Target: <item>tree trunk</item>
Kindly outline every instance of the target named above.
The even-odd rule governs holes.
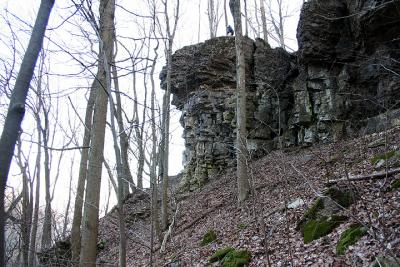
[[[247,0],[244,0],[244,4],[245,18],[245,36],[248,36],[248,13],[247,4]]]
[[[137,181],[137,187],[141,189],[143,188],[143,176],[145,156],[145,152],[143,144],[143,126],[141,131],[140,127],[140,121],[139,117],[138,104],[135,100],[133,110],[134,108],[134,118],[133,120],[136,139],[138,151],[137,162],[138,160]],[[135,63],[133,59],[132,58],[133,78],[133,87],[134,99],[138,99],[137,93],[136,78],[136,74]],[[143,114],[145,114],[145,109],[144,107]]]
[[[214,0],[208,0],[208,16],[209,22],[210,38],[215,38],[216,36],[216,31],[215,27],[216,21],[216,17],[214,4]]]
[[[119,234],[119,267],[126,267],[126,239],[125,226],[123,206],[124,192],[124,188],[129,188],[125,181],[124,171],[122,163],[121,153],[118,140],[118,132],[123,131],[123,128],[118,131],[117,130],[114,117],[118,117],[117,116],[114,111],[114,101],[111,92],[111,73],[107,59],[106,55],[104,61],[103,60],[104,68],[106,71],[106,81],[108,97],[110,108],[110,112],[111,130],[113,138],[113,141],[115,156],[117,167],[118,192],[117,196],[118,206],[118,212]],[[113,56],[113,64],[115,69],[115,59]],[[115,39],[115,28],[113,36]],[[115,74],[114,78],[117,78]],[[115,73],[116,75],[116,68]],[[114,40],[111,41],[114,42]]]
[[[267,44],[268,42],[268,33],[266,19],[265,9],[264,0],[260,0],[260,5],[261,15],[262,25],[264,40]]]
[[[199,44],[200,40],[201,24],[201,0],[199,0],[198,5],[198,41],[197,41]]]
[[[44,162],[45,184],[45,211],[42,232],[41,249],[43,250],[51,247],[52,239],[52,213],[51,206],[50,183],[50,156],[48,138],[49,140],[49,124],[48,111],[44,106],[42,97],[44,96],[39,94],[39,101],[43,103],[41,104],[44,116],[45,126],[41,128],[43,138],[44,154]]]
[[[36,180],[35,199],[35,203],[33,213],[32,225],[31,229],[30,238],[30,249],[28,262],[30,266],[36,266],[36,259],[35,261],[36,254],[36,243],[38,224],[39,211],[40,191],[40,187],[41,165],[41,143],[42,141],[41,136],[40,123],[40,118],[37,113],[36,121],[37,120],[38,143],[37,145],[36,168]],[[40,111],[40,105],[38,109]]]
[[[107,80],[105,67],[109,69],[109,65],[104,62],[112,62],[113,40],[114,19],[115,9],[115,0],[101,0],[99,8],[100,18],[98,38],[100,43],[99,48],[99,63],[96,78],[98,85],[96,89],[96,98],[94,107],[92,141],[89,156],[88,172],[85,199],[81,245],[80,266],[96,266],[96,253],[98,229],[99,204],[101,180],[103,156],[105,132],[107,113],[107,104],[108,100],[107,87]]]
[[[258,8],[257,0],[254,0],[254,11],[255,11],[254,15],[256,22],[257,26],[256,27],[252,27],[255,31],[256,37],[259,38],[260,38],[260,28],[262,28],[261,24],[259,19]]]
[[[5,265],[5,242],[4,231],[5,223],[4,204],[5,188],[17,138],[21,129],[21,123],[23,119],[25,111],[25,103],[30,84],[38,56],[41,49],[46,28],[54,2],[54,0],[42,0],[39,9],[38,13],[28,46],[21,65],[11,97],[6,119],[4,125],[2,134],[0,140],[0,265]]]
[[[224,0],[224,4],[223,2],[224,8],[224,16],[225,24],[225,28],[226,30],[229,24],[228,23],[228,18],[226,6],[226,0]]]
[[[161,233],[159,217],[158,198],[157,172],[158,155],[161,151],[157,151],[157,137],[155,107],[156,96],[155,91],[155,85],[154,76],[158,55],[159,42],[156,37],[157,44],[153,51],[155,55],[152,64],[150,73],[151,89],[151,127],[152,147],[151,156],[150,177],[151,199],[151,231],[150,262],[150,266],[152,266],[153,260],[152,262],[154,239],[154,232],[158,239],[161,240]],[[155,23],[155,17],[156,15],[154,10],[153,17],[153,30],[154,36],[156,36],[155,32],[156,28]]]
[[[69,222],[69,217],[71,202],[72,188],[73,174],[74,160],[72,159],[71,161],[70,176],[69,186],[68,195],[67,205],[65,210],[63,226],[62,231],[62,239],[64,240],[67,236],[67,230]]]
[[[237,93],[236,91],[237,99],[236,109],[237,123],[237,138],[236,142],[237,164],[237,175],[238,197],[239,204],[244,202],[247,198],[249,194],[250,188],[247,171],[247,156],[246,139],[247,135],[246,126],[246,95],[245,72],[245,62],[243,44],[241,16],[240,1],[238,0],[230,0],[230,8],[233,15],[236,34],[235,36],[236,56],[236,61]]]
[[[17,162],[21,170],[22,175],[23,179],[22,184],[22,205],[21,228],[21,237],[22,245],[21,243],[22,257],[22,263],[24,267],[28,267],[29,265],[28,260],[29,252],[30,232],[32,216],[32,209],[30,209],[31,203],[30,205],[29,182],[29,178],[27,172],[27,166],[28,162],[23,162],[21,154],[22,154],[22,150],[21,145],[22,145],[20,137],[19,138],[17,145],[18,150],[17,155]]]
[[[82,211],[85,188],[86,176],[87,178],[89,151],[88,147],[90,146],[92,123],[93,110],[96,90],[99,86],[97,80],[95,80],[92,85],[90,90],[89,97],[86,109],[85,116],[84,127],[85,127],[82,145],[81,157],[78,177],[78,181],[74,205],[74,211],[71,232],[71,252],[72,256],[71,261],[72,266],[78,266],[80,253],[81,243],[81,231]]]
[[[164,96],[163,107],[163,117],[162,136],[162,140],[163,144],[161,154],[162,152],[162,159],[161,163],[162,167],[162,203],[161,212],[162,216],[161,221],[163,229],[167,229],[168,225],[168,167],[169,159],[168,161],[169,153],[169,134],[170,112],[171,79],[172,63],[172,54],[173,44],[179,18],[180,0],[177,0],[176,4],[176,8],[174,14],[174,23],[172,29],[170,26],[170,19],[168,13],[168,0],[166,0],[164,4],[164,12],[166,25],[167,39],[168,48],[166,49],[167,67],[167,88]]]
[[[113,57],[113,63],[111,69],[112,69],[112,73],[114,84],[114,88],[116,96],[116,111],[115,116],[117,120],[118,127],[120,130],[119,139],[121,154],[122,174],[124,178],[123,185],[123,193],[122,198],[125,198],[129,193],[130,182],[133,187],[133,179],[130,170],[128,158],[128,154],[129,144],[128,137],[124,128],[122,114],[122,107],[119,86],[118,74],[116,66],[115,54]],[[116,37],[115,32],[114,34],[114,40]]]
[[[284,34],[284,20],[282,11],[283,7],[282,4],[283,4],[282,0],[276,0],[278,1],[278,5],[279,23],[279,38],[281,46],[284,49],[286,49]]]
[[[168,169],[169,159],[168,161],[169,155],[169,131],[170,113],[169,115],[170,109],[170,92],[167,88],[167,91],[164,96],[163,101],[163,117],[162,130],[163,128],[162,136],[163,134],[162,149],[163,149],[161,153],[163,154],[161,161],[162,167],[162,193],[161,214],[162,215],[161,220],[162,228],[165,230],[168,226]],[[167,63],[168,69],[170,69],[169,63]],[[170,58],[169,55],[169,51],[168,54],[168,62]],[[168,73],[167,75],[167,85],[168,83]]]

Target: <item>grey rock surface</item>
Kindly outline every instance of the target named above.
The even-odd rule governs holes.
[[[320,142],[331,142],[345,137],[382,130],[388,125],[400,125],[400,36],[400,1],[354,0],[312,0],[306,2],[302,9],[297,34],[299,49],[296,53],[291,54],[280,48],[273,49],[261,39],[253,40],[246,38],[245,43],[248,131],[247,146],[251,156],[258,157],[278,147],[305,146]],[[218,37],[199,44],[182,48],[173,55],[172,66],[172,84],[173,102],[182,112],[181,123],[184,129],[185,149],[185,169],[182,183],[189,189],[196,188],[227,167],[235,166],[235,111],[236,99],[235,46],[234,37]],[[161,86],[165,88],[166,69],[160,74]]]

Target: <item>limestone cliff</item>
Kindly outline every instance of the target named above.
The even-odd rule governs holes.
[[[248,96],[248,147],[251,154],[256,156],[280,146],[310,145],[317,142],[329,142],[340,138],[383,129],[384,125],[398,123],[400,90],[400,1],[359,0],[313,0],[305,3],[302,10],[297,35],[299,47],[298,52],[291,54],[279,48],[273,49],[261,39],[256,40],[246,39],[245,44],[247,88]],[[184,128],[185,149],[185,165],[184,182],[189,189],[202,184],[214,174],[234,164],[235,120],[235,52],[234,37],[218,37],[199,44],[182,48],[173,55],[172,91],[174,104],[182,111],[181,123]],[[160,77],[164,88],[166,75],[162,71]]]

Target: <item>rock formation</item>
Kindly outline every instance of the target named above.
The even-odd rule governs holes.
[[[248,99],[248,147],[250,154],[256,156],[276,148],[333,141],[343,137],[384,129],[387,124],[398,124],[400,89],[400,2],[383,0],[313,0],[305,3],[302,10],[297,35],[299,47],[298,52],[291,54],[279,48],[273,49],[261,39],[245,39],[246,72]],[[182,48],[173,55],[172,91],[174,104],[182,111],[181,123],[184,128],[185,150],[185,169],[183,183],[190,189],[201,185],[214,174],[235,163],[235,52],[234,37],[218,37],[199,44]],[[165,87],[165,71],[160,74],[162,87]]]

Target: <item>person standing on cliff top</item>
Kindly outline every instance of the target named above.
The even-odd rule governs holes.
[[[228,25],[226,31],[228,36],[233,36],[234,35],[234,31],[230,25]]]

